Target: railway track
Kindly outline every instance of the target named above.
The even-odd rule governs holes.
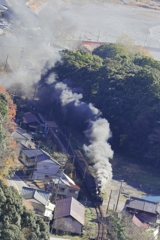
[[[96,210],[97,217],[98,223],[98,232],[96,240],[103,240],[104,239],[105,231],[104,225],[103,222],[103,215],[101,207],[100,206],[95,208]]]

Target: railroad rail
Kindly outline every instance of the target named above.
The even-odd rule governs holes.
[[[104,239],[105,231],[104,225],[103,222],[103,213],[101,207],[100,206],[95,208],[96,210],[97,217],[98,223],[98,232],[96,240],[103,240]]]

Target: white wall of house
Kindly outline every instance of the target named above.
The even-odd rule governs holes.
[[[69,197],[67,198],[72,197],[74,197],[76,200],[78,197],[79,190],[78,190],[74,188],[72,188],[69,186],[61,184],[59,184],[59,188],[58,192],[57,192],[59,196]]]
[[[37,165],[36,169],[33,173],[32,179],[43,179],[48,176],[50,176],[48,177],[54,176],[56,175],[58,171],[59,165],[51,160],[43,160],[45,161],[38,162]]]
[[[44,205],[36,200],[34,199],[27,199],[27,201],[29,201],[33,207],[35,211],[37,211],[43,215],[45,211],[45,205]]]

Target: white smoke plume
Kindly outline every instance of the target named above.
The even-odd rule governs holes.
[[[88,104],[80,100],[83,98],[83,95],[72,92],[72,90],[65,83],[61,82],[59,83],[55,83],[55,87],[56,93],[59,92],[58,97],[63,107],[67,107],[68,106],[72,103],[73,108],[72,108],[74,112],[79,106],[79,109],[80,113],[84,113],[84,108],[86,113],[90,112],[89,113],[90,120],[88,125],[89,125],[88,129],[85,131],[85,135],[88,139],[90,143],[88,144],[90,145],[84,145],[84,150],[86,155],[94,164],[93,166],[95,175],[96,177],[98,186],[102,188],[102,189],[106,186],[108,179],[109,181],[112,177],[112,169],[111,165],[109,161],[113,156],[113,152],[111,148],[111,147],[107,141],[111,137],[111,133],[108,121],[104,118],[100,118],[100,111],[96,108],[90,103]],[[88,118],[88,116],[85,117]]]
[[[57,37],[62,34],[65,36],[65,34],[71,34],[77,28],[72,20],[72,16],[67,18],[65,15],[65,11],[59,11],[65,4],[65,2],[61,0],[49,0],[40,7],[35,11],[31,11],[26,5],[27,1],[17,0],[7,0],[8,5],[13,13],[13,19],[10,24],[8,29],[4,30],[5,34],[0,36],[0,63],[6,67],[8,65],[12,71],[11,73],[9,72],[5,75],[0,73],[0,83],[7,88],[16,83],[22,83],[26,91],[32,92],[32,85],[38,82],[43,74],[49,69],[54,66],[55,62],[60,60],[59,50],[64,48],[63,47],[59,48],[54,45]],[[30,5],[33,1],[30,1]],[[65,44],[59,44],[60,46]]]
[[[107,141],[111,136],[111,134],[108,121],[103,118],[99,118],[95,121],[91,121],[91,125],[89,129],[85,131],[85,133],[86,137],[90,140],[90,144],[88,145],[84,145],[84,149],[87,157],[93,161],[94,163],[93,167],[94,167],[95,174],[97,178],[98,184],[103,188],[104,188],[108,180],[112,179],[112,169],[111,165],[109,161],[113,156],[113,152],[110,145],[109,145]]]

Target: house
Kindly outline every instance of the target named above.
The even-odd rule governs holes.
[[[55,207],[55,205],[51,203],[50,202],[50,198],[51,194],[48,192],[47,192],[40,190],[35,189],[26,187],[23,187],[22,190],[21,194],[22,198],[28,201],[32,206],[36,214],[43,218],[47,220],[52,220],[53,216],[53,214],[52,214]]]
[[[81,234],[82,228],[83,224],[84,226],[85,212],[85,207],[75,199],[71,197],[72,198],[68,198],[60,200],[57,201],[56,204],[54,212],[54,219],[53,226],[56,230],[57,229],[67,232],[70,232],[78,234]]]
[[[57,175],[59,168],[59,164],[51,158],[49,156],[48,159],[43,160],[39,161],[37,161],[36,166],[36,170],[33,171],[32,179],[35,180],[44,179],[49,177],[51,178],[55,176],[56,175]]]
[[[17,148],[17,155],[19,158],[20,152],[21,150],[27,148],[35,149],[36,147],[35,148],[35,143],[33,141],[32,136],[25,132],[19,131],[18,129],[10,135],[12,136],[12,137],[14,141],[16,141],[18,147]]]
[[[78,195],[80,190],[79,186],[76,185],[75,182],[64,173],[63,174],[62,176],[55,176],[52,180],[53,185],[49,184],[48,188],[49,187],[51,186],[52,191],[53,195],[53,200],[55,196],[55,194],[56,190],[57,192],[57,199],[67,198],[72,197],[76,199],[78,198]],[[55,190],[54,192],[52,188],[55,188]]]
[[[27,167],[35,166],[37,163],[41,161],[50,159],[50,155],[41,149],[30,149],[26,148],[28,149],[22,149],[21,153],[20,154],[20,159],[23,164]]]
[[[34,114],[30,112],[26,112],[22,118],[24,127],[32,131],[35,131],[38,126],[41,126],[41,122],[40,121]]]
[[[20,155],[20,160],[22,164],[23,162],[24,167],[23,172],[28,175],[34,180],[41,180],[47,178],[51,178],[56,176],[58,172],[59,168],[59,163],[54,160],[49,154],[41,149],[22,149]]]
[[[159,231],[159,212],[160,214],[159,204],[158,202],[150,201],[145,199],[133,197],[130,198],[130,199],[126,201],[125,208],[127,213],[132,216],[132,222],[138,227],[145,228],[143,229],[151,230],[153,233],[154,239],[158,239],[157,238]]]
[[[128,200],[127,200],[125,205],[126,209],[129,213],[135,214],[148,222],[152,222],[156,223],[159,213],[159,204],[156,202],[149,201],[141,198],[132,197]]]

